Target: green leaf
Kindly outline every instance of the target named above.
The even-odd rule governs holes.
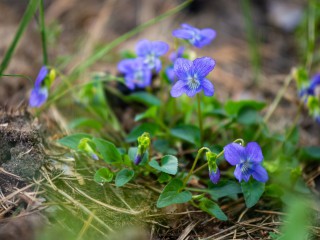
[[[136,115],[134,120],[137,121],[139,121],[143,119],[148,118],[154,119],[157,115],[157,111],[158,107],[154,106],[152,107],[151,107],[146,111],[142,113]]]
[[[250,208],[256,204],[257,203],[264,192],[265,188],[265,184],[251,179],[250,181],[241,183],[242,192],[243,192],[246,204],[247,207]]]
[[[309,79],[307,70],[301,67],[296,69],[295,70],[293,73],[294,76],[296,81],[297,81],[298,89],[302,89],[303,88],[307,85],[308,86],[310,80]]]
[[[226,181],[222,180],[217,184],[212,186],[208,191],[208,192],[211,196],[212,199],[217,200],[223,197],[229,197],[233,199],[236,199],[238,194],[242,192],[240,185],[237,182],[233,181]]]
[[[114,175],[113,172],[112,172],[107,168],[101,168],[97,171],[96,172],[94,176],[94,180],[98,183],[100,183],[111,182],[112,180]]]
[[[192,194],[188,191],[181,191],[183,188],[183,183],[181,180],[177,179],[172,179],[166,186],[163,190],[157,202],[157,206],[158,208],[162,208],[173,204],[178,204],[187,202],[192,199]]]
[[[254,108],[248,107],[245,107],[241,108],[238,114],[237,119],[238,122],[244,125],[248,125],[257,124],[261,122],[262,120],[262,118],[258,112]]]
[[[136,139],[144,133],[144,132],[148,132],[149,133],[151,137],[156,133],[158,129],[158,125],[151,123],[141,123],[143,124],[139,125],[132,130],[127,136],[126,141],[129,142],[134,142],[138,140]]]
[[[97,138],[93,138],[92,140],[95,144],[96,145],[96,149],[99,151],[102,156],[104,161],[108,163],[117,163],[122,162],[122,158],[120,153],[113,143],[107,141],[103,139]]]
[[[314,146],[310,146],[302,148],[302,159],[311,160],[309,159],[314,160],[320,160],[320,147]]]
[[[118,187],[124,186],[127,183],[132,179],[134,175],[134,171],[129,169],[125,169],[127,168],[123,169],[117,173],[115,181],[115,185]]]
[[[228,218],[216,203],[206,198],[202,198],[199,205],[200,209],[206,212],[220,220],[224,221],[228,220]]]
[[[76,133],[78,134],[73,134],[60,139],[57,142],[62,145],[74,150],[78,150],[78,146],[82,138],[87,138],[92,139],[92,136],[88,134],[82,133]]]
[[[137,92],[130,94],[127,98],[130,100],[136,101],[145,104],[147,106],[160,106],[161,104],[161,103],[160,99],[159,99],[153,95],[146,92]]]
[[[152,159],[149,163],[149,165],[155,169],[159,170],[159,171],[173,175],[174,175],[177,173],[178,169],[178,160],[175,156],[169,155],[165,155],[167,156],[162,157],[161,162],[161,167],[159,164],[156,160],[157,159]]]
[[[162,172],[158,178],[159,179],[157,179],[159,183],[162,183],[169,182],[172,178],[169,174]]]
[[[177,153],[176,149],[170,148],[170,142],[164,139],[157,139],[152,142],[152,143],[154,150],[163,154],[167,154],[176,155]]]
[[[198,142],[199,144],[200,136],[200,132],[199,128],[196,127],[191,125],[180,125],[176,127],[175,127],[170,130],[171,135],[178,138],[186,141],[196,145]]]
[[[69,127],[73,129],[83,127],[93,128],[94,129],[99,130],[103,127],[101,123],[101,122],[98,121],[93,119],[83,118],[78,118],[74,120],[69,124]]]
[[[262,102],[251,100],[246,100],[234,101],[230,100],[226,102],[225,107],[224,107],[226,112],[230,115],[238,115],[239,111],[244,107],[249,107],[256,110],[261,110],[267,105],[263,102]]]

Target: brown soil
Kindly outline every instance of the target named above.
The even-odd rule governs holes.
[[[32,208],[35,204],[33,196],[34,189],[28,185],[28,180],[35,178],[40,168],[45,161],[45,156],[41,148],[42,139],[38,128],[32,119],[31,115],[24,110],[14,112],[10,112],[2,110],[0,113],[0,141],[2,145],[0,149],[0,193],[2,197],[0,199],[1,204],[0,209],[0,239],[7,240],[21,239],[30,240],[35,238],[36,230],[44,223],[44,218],[37,213],[33,213]]]

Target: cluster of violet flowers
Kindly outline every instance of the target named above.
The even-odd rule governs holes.
[[[197,58],[192,61],[183,57],[185,46],[180,46],[177,50],[170,55],[171,64],[165,70],[167,77],[173,84],[170,93],[172,97],[178,97],[185,93],[188,97],[192,97],[203,91],[204,95],[209,96],[214,96],[214,85],[205,77],[214,69],[216,62],[212,58],[208,57]],[[136,46],[136,58],[123,60],[118,63],[118,69],[124,76],[126,86],[131,90],[138,88],[144,88],[151,85],[152,77],[153,72],[158,74],[162,67],[160,57],[166,54],[169,49],[169,45],[162,41],[150,41],[145,39],[138,42]],[[223,153],[226,161],[235,166],[234,176],[240,181],[248,181],[251,175],[256,181],[265,182],[268,180],[268,174],[262,165],[263,157],[260,146],[255,142],[250,142],[245,147],[237,143],[231,143],[224,147]],[[48,90],[55,78],[56,74],[55,70],[43,65],[36,79],[34,87],[31,92],[29,103],[30,107],[40,107],[48,98]],[[174,30],[172,33],[174,37],[185,40],[197,48],[201,48],[211,43],[216,36],[216,32],[211,28],[198,29],[187,24],[182,24],[180,29]],[[210,180],[214,183],[218,182],[220,178],[220,171],[216,161],[217,156],[210,151],[206,154],[208,163]],[[146,132],[138,139],[139,147],[134,163],[139,165],[150,143],[150,137]],[[320,75],[317,76],[308,87],[301,91],[301,96],[308,95],[309,97],[315,95],[315,88],[319,85],[320,79]],[[320,111],[318,111],[317,119],[320,123]],[[87,151],[92,152],[87,145],[85,144]]]
[[[136,46],[136,51],[137,57],[133,59],[125,59],[119,62],[118,67],[119,71],[124,74],[125,82],[127,87],[132,90],[136,88],[144,88],[151,85],[152,71],[154,71],[157,73],[161,70],[162,66],[160,58],[162,55],[166,54],[169,49],[169,45],[162,41],[150,41],[145,39],[138,42]]]
[[[215,60],[209,57],[205,57],[197,58],[193,61],[183,58],[185,47],[179,46],[176,52],[171,53],[170,57],[171,63],[165,70],[167,77],[173,84],[170,93],[172,97],[178,97],[185,93],[187,96],[192,97],[203,91],[204,95],[209,96],[214,96],[214,85],[205,77],[215,68]],[[133,89],[136,87],[145,87],[151,85],[151,70],[155,70],[157,74],[161,68],[161,63],[159,57],[165,54],[169,48],[166,43],[159,41],[151,42],[147,40],[142,40],[137,44],[136,51],[138,57],[134,59],[126,59],[121,61],[118,65],[119,71],[123,73],[125,77],[125,81],[128,88]],[[256,181],[265,182],[269,179],[267,172],[262,165],[263,157],[261,147],[255,142],[249,142],[246,147],[236,143],[231,143],[224,147],[224,154],[226,161],[235,166],[234,175],[239,182],[244,181],[249,181],[251,175]],[[216,36],[216,32],[212,29],[198,29],[186,24],[182,24],[180,29],[174,30],[172,33],[174,37],[186,40],[194,46],[200,48],[209,44]],[[210,151],[206,153],[209,170],[209,178],[214,183],[218,183],[220,176],[220,171],[216,161],[217,155]],[[138,166],[147,147],[141,148],[140,147],[134,162]],[[143,136],[138,139],[139,147],[141,146],[141,140]],[[150,143],[150,138],[147,142]]]

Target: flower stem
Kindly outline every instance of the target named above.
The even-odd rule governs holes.
[[[190,177],[193,173],[193,171],[199,159],[199,158],[204,150],[210,151],[210,149],[206,147],[203,147],[199,149],[196,157],[194,162],[193,163],[192,167],[189,172],[187,176],[185,178],[183,182],[183,186],[185,186],[188,181]]]
[[[193,173],[194,174],[200,171],[206,167],[208,166],[208,162],[206,162],[206,163],[194,170]],[[242,139],[237,139],[232,142],[236,143],[240,143],[243,147],[244,145],[244,140]],[[224,150],[220,152],[216,157],[216,159],[217,159],[223,155],[224,154]]]
[[[197,99],[198,115],[199,126],[200,132],[200,146],[203,146],[203,127],[202,120],[201,107],[201,103],[200,94],[197,94]]]
[[[201,166],[193,171],[194,174],[200,171],[206,167],[208,166],[208,162],[207,162]],[[216,157],[217,160],[224,152],[224,150],[220,152]]]

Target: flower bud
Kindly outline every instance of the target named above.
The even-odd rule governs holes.
[[[209,173],[209,177],[212,183],[217,184],[220,178],[220,171],[218,167],[216,162],[217,154],[214,153],[210,151],[211,152],[206,152],[206,156],[208,163]]]
[[[99,158],[94,149],[95,147],[93,142],[88,138],[84,138],[80,140],[78,147],[79,150],[83,151],[95,160],[99,160]]]

